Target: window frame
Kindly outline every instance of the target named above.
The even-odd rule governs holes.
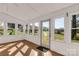
[[[17,28],[18,32],[17,30],[17,35],[23,35],[24,31],[23,24],[17,24]],[[21,28],[19,28],[19,25],[23,27]],[[21,30],[23,31],[19,31],[19,29]]]
[[[75,43],[79,43],[78,39],[77,42],[73,41],[74,39],[72,37],[72,30],[79,30],[79,27],[78,29],[75,25],[75,28],[72,27],[73,22],[72,24],[73,21],[73,17],[75,14],[75,18],[78,14],[79,16],[79,13],[74,14],[70,15],[72,16],[71,25],[71,42]],[[76,24],[76,22],[74,23]],[[76,32],[77,34],[77,31]],[[77,35],[76,34],[76,36],[77,36]]]
[[[4,26],[6,26],[4,25],[4,21],[0,20],[1,23],[3,23],[1,24],[2,26],[1,26],[1,29],[3,29],[3,31],[2,31],[2,35],[0,35],[1,38],[6,33],[4,32]],[[3,25],[2,24],[3,24]]]
[[[33,35],[33,24],[31,22],[29,25],[29,35]],[[31,29],[31,33],[30,31]]]
[[[35,22],[34,24],[34,36],[38,36],[39,32],[39,28],[40,24],[39,22]],[[37,33],[35,33],[35,32],[36,27],[35,29],[36,25],[35,24],[38,23],[37,29]]]
[[[14,29],[14,34],[7,34],[10,35],[16,35],[16,29],[15,28],[16,24],[13,22],[7,22],[7,33],[10,33],[8,31],[12,29]],[[15,26],[13,28],[9,28],[11,27],[8,25],[13,24]]]
[[[54,20],[54,40],[57,41],[64,42],[65,38],[65,17],[63,16],[58,16],[60,17],[55,17]],[[62,40],[58,39],[55,38],[55,33],[56,35],[55,30],[55,23],[56,19],[59,19],[59,21],[61,17],[62,18],[64,19],[64,25],[63,23],[64,29],[63,28],[64,31],[63,33],[64,35]]]
[[[25,26],[25,34],[28,34],[28,27],[29,27],[27,23]],[[26,33],[26,31],[27,31],[27,32]]]

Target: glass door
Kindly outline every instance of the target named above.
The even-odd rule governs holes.
[[[49,48],[50,39],[49,41],[50,38],[49,35],[50,37],[49,32],[50,34],[49,30],[50,32],[49,28],[50,30],[49,20],[45,21],[42,21],[42,25],[41,23],[42,27],[41,25],[42,29],[41,27],[42,32],[41,30],[42,34],[41,36],[42,38],[41,42],[42,46]]]

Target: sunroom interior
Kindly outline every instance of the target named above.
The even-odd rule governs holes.
[[[79,4],[75,3],[0,3],[0,56],[79,56]]]

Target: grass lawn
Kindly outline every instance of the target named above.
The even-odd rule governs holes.
[[[49,33],[45,31],[43,31],[43,35],[42,40],[43,38],[42,42],[43,44],[48,45],[49,41]],[[63,40],[64,39],[64,35],[62,34],[55,34],[55,39],[58,40]]]
[[[77,36],[74,36],[74,39],[73,37],[72,42],[74,42],[79,43],[79,33],[74,34]]]
[[[79,43],[79,40],[72,40],[72,42],[74,42]]]
[[[55,39],[58,40],[63,40],[64,39],[64,35],[62,34],[55,34]]]
[[[49,41],[48,32],[43,31],[43,35],[42,40],[43,38],[42,42],[43,44],[48,45],[48,41],[49,43],[48,39]]]

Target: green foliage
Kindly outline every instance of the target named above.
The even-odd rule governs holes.
[[[0,36],[2,36],[4,32],[4,29],[0,29]]]
[[[48,41],[49,37],[48,39],[49,35],[48,37],[48,31],[43,31],[43,33],[42,40],[43,44],[48,45]]]
[[[55,34],[55,39],[58,40],[63,40],[64,39],[64,35],[62,34]]]
[[[48,29],[49,28],[45,27],[44,26],[43,31],[48,31]]]
[[[8,34],[11,35],[15,35],[15,29],[8,29]]]

